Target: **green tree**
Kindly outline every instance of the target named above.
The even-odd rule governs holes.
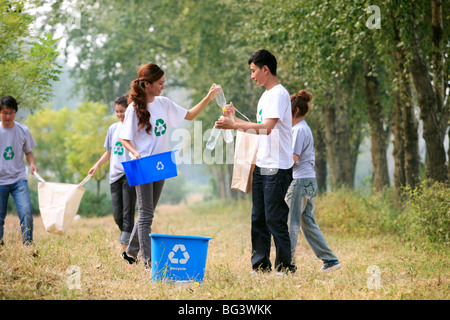
[[[65,147],[68,151],[67,156],[67,163],[72,172],[80,179],[84,178],[87,174],[89,170],[97,161],[105,151],[103,146],[109,126],[115,121],[109,110],[108,106],[100,103],[86,102],[76,108],[72,114],[72,123],[69,134],[65,138]],[[100,196],[100,182],[106,178],[109,171],[107,166],[102,166],[96,173],[94,177],[97,182],[97,196]]]
[[[25,123],[32,133],[37,145],[33,152],[40,171],[44,175],[46,180],[55,180],[64,183],[73,183],[73,172],[69,167],[67,163],[67,157],[68,151],[66,147],[66,138],[71,135],[72,113],[67,106],[57,111],[52,109],[48,105],[40,109],[36,112],[29,115]]]
[[[389,184],[386,161],[386,149],[392,126],[394,131],[396,169],[394,185],[398,191],[406,184],[413,185],[418,183],[418,149],[417,122],[413,110],[415,102],[419,104],[424,125],[424,136],[427,143],[427,177],[446,177],[443,138],[448,127],[448,48],[448,34],[449,8],[440,0],[409,2],[394,0],[384,1],[292,0],[278,1],[274,0],[244,1],[227,0],[179,1],[168,0],[154,1],[80,0],[73,2],[54,0],[47,23],[56,27],[60,22],[67,27],[68,44],[80,49],[77,65],[74,70],[80,91],[89,100],[107,103],[128,90],[130,81],[135,78],[138,65],[149,62],[157,62],[166,70],[167,86],[183,86],[189,89],[191,101],[198,101],[212,82],[221,83],[228,101],[233,101],[240,110],[253,120],[255,107],[262,91],[253,84],[249,76],[247,61],[252,52],[263,47],[275,53],[279,61],[279,76],[282,83],[292,93],[304,88],[310,90],[314,97],[314,111],[308,118],[317,139],[319,180],[323,181],[325,153],[332,189],[344,185],[353,187],[358,149],[364,136],[370,135],[372,144],[373,182],[377,191]],[[216,178],[218,192],[223,196],[227,196],[230,167],[210,165],[207,170]],[[221,112],[214,105],[206,109],[198,119],[203,121],[203,131],[210,129]],[[374,4],[381,9],[381,29],[369,29],[366,23],[372,14],[365,9]],[[81,11],[80,24],[76,29],[67,23],[71,13],[66,11],[68,2]]]
[[[211,83],[216,82],[223,86],[227,99],[236,103],[240,110],[250,117],[255,111],[258,90],[249,77],[247,59],[254,50],[246,48],[246,40],[233,36],[239,32],[236,22],[244,18],[240,10],[228,1],[185,1],[181,2],[165,0],[157,2],[131,1],[106,1],[80,0],[73,4],[81,13],[79,28],[75,28],[67,23],[70,14],[67,10],[67,1],[52,1],[52,14],[47,17],[47,24],[54,26],[61,24],[66,26],[68,44],[81,49],[76,58],[80,61],[73,70],[73,74],[77,79],[77,87],[87,100],[109,102],[129,89],[130,82],[135,79],[138,65],[153,62],[160,64],[166,71],[167,86],[182,86],[190,89],[191,101],[198,101],[203,98]],[[221,113],[220,109],[213,103],[206,109],[197,120],[203,121],[203,131],[210,129]],[[208,166],[210,173],[218,177],[229,177],[220,180],[224,196],[231,194],[229,185],[224,185],[229,179],[230,169],[223,165],[217,166]],[[186,108],[191,106],[182,104]]]
[[[35,1],[20,1],[0,0],[0,96],[10,95],[14,96],[21,105],[21,109],[36,109],[40,107],[41,103],[49,100],[52,88],[52,81],[57,81],[60,72],[60,68],[55,61],[59,54],[56,49],[57,39],[52,39],[52,35],[48,33],[43,33],[39,36],[34,36],[31,29],[34,17],[32,14],[28,13],[29,7],[35,3]]]

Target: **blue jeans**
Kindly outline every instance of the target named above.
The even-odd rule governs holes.
[[[32,209],[27,180],[22,180],[10,185],[0,185],[0,244],[3,245],[4,223],[7,212],[7,206],[10,192],[15,202],[20,221],[21,230],[23,237],[23,244],[32,244],[33,222]]]
[[[338,259],[330,249],[321,231],[314,218],[314,208],[313,199],[317,194],[317,180],[314,178],[303,178],[301,179],[294,179],[290,185],[285,199],[290,209],[289,216],[289,233],[291,245],[291,251],[294,264],[294,255],[296,248],[299,233],[300,229],[316,255],[320,259],[327,265],[337,263]]]
[[[291,264],[291,257],[289,233],[287,223],[288,219],[289,209],[284,199],[287,190],[292,179],[292,169],[279,169],[269,173],[266,169],[256,166],[253,173],[252,192],[252,221],[251,230],[252,252],[251,263],[254,270],[270,271],[272,266],[270,260],[271,235],[273,237],[276,249],[275,268],[279,271],[294,270]]]

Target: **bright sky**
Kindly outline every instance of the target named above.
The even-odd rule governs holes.
[[[70,67],[73,67],[78,61],[76,57],[77,51],[74,47],[70,46],[67,48],[68,54],[67,59],[64,55],[64,50],[66,47],[66,43],[67,39],[65,36],[65,26],[61,25],[56,25],[56,31],[53,37],[55,39],[60,38],[58,45],[58,50],[61,54],[60,58]],[[32,14],[36,15],[33,27],[34,31],[32,31],[32,36],[39,36],[40,31],[37,31],[43,26],[44,17],[42,16],[51,12],[51,3],[47,2],[45,4],[39,7],[33,6],[28,6],[26,10]],[[81,13],[79,9],[75,6],[66,1],[67,5],[67,11],[72,11],[73,15],[71,19],[75,26],[81,18]],[[45,31],[50,31],[49,26]]]

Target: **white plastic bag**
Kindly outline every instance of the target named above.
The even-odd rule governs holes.
[[[38,184],[38,193],[39,207],[41,215],[46,231],[56,234],[61,235],[65,234],[69,229],[71,223],[77,212],[83,195],[85,190],[82,186],[93,176],[91,175],[86,176],[79,184],[73,184],[46,182],[36,171],[34,174],[40,182]]]

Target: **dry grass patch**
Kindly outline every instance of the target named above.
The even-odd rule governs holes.
[[[298,271],[294,275],[280,277],[276,273],[251,275],[250,254],[250,203],[242,202],[229,206],[219,202],[210,202],[190,206],[160,206],[157,210],[153,226],[153,233],[204,236],[211,237],[204,281],[199,285],[181,286],[173,283],[152,281],[150,272],[145,271],[142,264],[128,265],[119,257],[123,249],[119,242],[119,231],[111,216],[99,218],[84,218],[74,221],[68,234],[63,237],[47,233],[39,217],[35,217],[34,245],[26,247],[21,244],[18,218],[12,214],[7,217],[5,227],[5,246],[0,249],[0,299],[140,299],[246,299],[424,299],[449,299],[449,267],[447,247],[432,250],[401,242],[392,236],[363,237],[341,234],[331,229],[323,230],[328,243],[341,261],[342,269],[327,275],[318,273],[321,264],[301,235],[298,243],[297,258]],[[79,277],[79,288],[74,288],[74,275]],[[71,266],[78,267],[79,273],[69,274]],[[376,267],[380,272],[375,275],[367,272]],[[378,277],[378,282],[369,280]]]

